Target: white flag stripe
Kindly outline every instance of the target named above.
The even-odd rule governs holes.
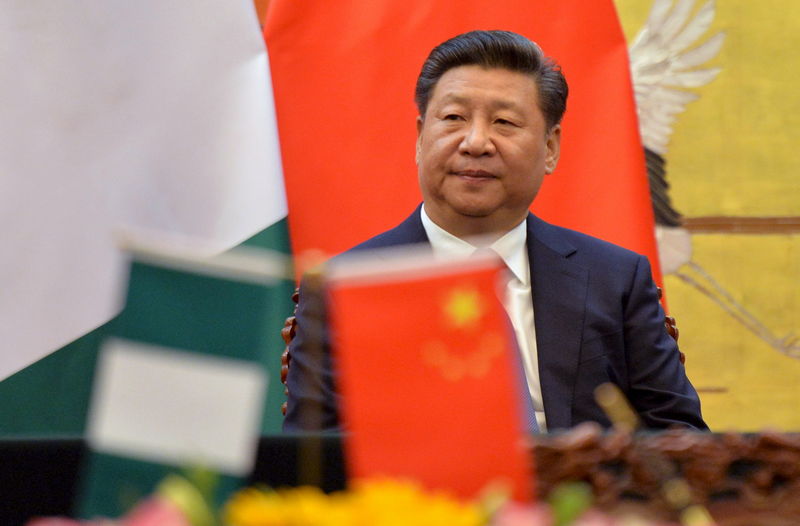
[[[123,228],[166,231],[202,239],[217,251],[229,248],[287,215],[267,56],[252,3],[248,0],[97,0],[75,3],[55,3],[38,0],[12,0],[0,18],[0,100],[5,115],[0,123],[0,224],[5,255],[0,260],[0,346],[0,380],[107,321],[116,313],[123,275],[122,260],[114,244],[113,231]]]
[[[104,343],[94,388],[87,432],[92,449],[110,454],[175,465],[198,465],[245,477],[252,469],[256,451],[258,430],[267,381],[264,371],[249,362],[200,354],[124,340],[114,339]]]

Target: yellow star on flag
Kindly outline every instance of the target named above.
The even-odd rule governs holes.
[[[458,328],[463,328],[470,325],[474,325],[483,313],[479,294],[477,290],[473,288],[456,288],[449,293],[445,301],[444,308],[444,312],[450,324]]]

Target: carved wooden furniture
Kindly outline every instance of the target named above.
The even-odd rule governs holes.
[[[281,330],[281,335],[286,345],[281,357],[281,381],[284,386],[284,394],[288,397],[287,377],[291,359],[289,351],[289,346],[295,335],[297,323],[295,313],[296,315],[297,305],[299,301],[299,289],[295,289],[292,295],[292,299],[295,304],[295,307],[292,316],[287,317],[285,321],[284,326]],[[287,408],[287,402],[284,401],[281,407],[282,413],[285,416]]]
[[[537,490],[541,498],[546,498],[560,483],[578,481],[585,482],[591,487],[596,505],[602,509],[616,514],[633,511],[655,518],[677,520],[677,512],[664,496],[670,481],[679,478],[688,485],[688,501],[705,506],[720,526],[787,526],[800,524],[800,435],[769,432],[758,434],[714,434],[675,429],[659,433],[640,433],[633,435],[623,432],[602,430],[598,424],[584,423],[566,432],[534,437],[537,475]]]

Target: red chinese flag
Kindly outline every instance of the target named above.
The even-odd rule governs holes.
[[[532,458],[524,440],[520,369],[514,363],[514,346],[505,313],[496,293],[499,262],[493,259],[466,263],[455,269],[452,264],[438,264],[412,272],[386,271],[369,275],[349,273],[346,267],[332,273],[329,291],[339,387],[343,397],[341,417],[347,430],[347,459],[352,477],[385,476],[412,478],[429,488],[449,490],[464,498],[473,498],[490,482],[508,483],[516,499],[525,500],[532,498]]]
[[[314,247],[335,254],[402,221],[420,200],[414,160],[416,133],[413,94],[416,78],[428,53],[436,45],[457,34],[476,29],[507,29],[530,37],[561,64],[570,86],[568,108],[563,124],[561,161],[555,173],[548,177],[532,209],[545,220],[612,241],[648,256],[659,278],[652,210],[629,73],[627,47],[611,0],[497,0],[488,4],[482,1],[384,0],[337,2],[326,0],[272,0],[266,17],[265,36],[269,50],[288,201],[290,233],[295,254]]]

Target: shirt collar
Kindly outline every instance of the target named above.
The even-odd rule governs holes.
[[[522,222],[494,242],[489,248],[497,252],[514,275],[523,284],[527,286],[530,282],[530,277],[528,255],[526,248],[527,229],[525,219]],[[421,210],[421,219],[423,226],[434,252],[437,257],[452,258],[466,258],[472,255],[477,248],[468,242],[451,234],[433,222],[427,214],[423,203]]]

